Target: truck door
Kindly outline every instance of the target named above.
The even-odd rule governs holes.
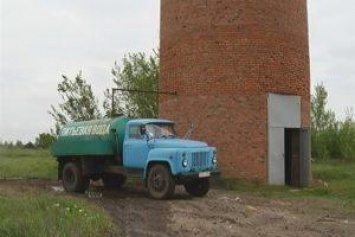
[[[148,148],[148,144],[146,139],[141,135],[140,126],[141,125],[136,125],[132,124],[128,129],[128,136],[126,136],[126,138],[124,142],[124,146],[123,150],[124,154],[123,159],[124,166],[127,168],[138,169],[144,169],[148,154],[149,149]]]

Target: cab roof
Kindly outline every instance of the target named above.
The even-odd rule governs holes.
[[[143,124],[160,123],[168,123],[173,124],[174,122],[169,120],[161,119],[133,119],[128,122],[130,124]]]

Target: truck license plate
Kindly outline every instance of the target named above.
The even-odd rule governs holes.
[[[210,176],[210,172],[200,172],[199,174],[199,178],[211,177]]]

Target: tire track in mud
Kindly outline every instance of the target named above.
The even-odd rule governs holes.
[[[327,236],[352,237],[355,232],[355,220],[343,218],[333,219],[324,217],[328,213],[314,213],[304,210],[309,204],[298,202],[273,200],[255,198],[249,195],[240,196],[236,193],[223,190],[214,189],[204,198],[192,198],[185,193],[183,187],[177,187],[174,198],[167,201],[158,201],[150,199],[143,188],[131,187],[120,191],[107,194],[103,201],[103,206],[121,225],[124,231],[124,236],[141,236],[145,237],[156,236],[172,236],[176,237],[195,236],[199,237],[213,236],[228,237],[235,236],[246,237],[263,236],[267,237],[282,236],[322,237]]]
[[[131,187],[125,188],[119,191],[109,191],[104,193],[104,197],[101,202],[101,204],[108,213],[116,220],[118,225],[123,229],[123,236],[130,237],[135,237],[139,236],[146,237],[153,237],[168,236],[169,230],[168,231],[169,216],[171,212],[170,201],[163,201],[153,200],[149,198],[145,190],[141,187]]]

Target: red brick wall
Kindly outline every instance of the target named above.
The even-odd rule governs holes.
[[[178,132],[183,136],[191,122],[197,127],[193,139],[201,139],[218,148],[220,166],[225,176],[253,179],[267,181],[267,94],[272,93],[296,95],[302,96],[302,127],[309,127],[310,123],[310,84],[307,9],[306,0],[295,0],[289,1],[276,0],[161,0],[161,67],[160,90],[177,91],[177,96],[160,96],[160,116],[178,121]]]

